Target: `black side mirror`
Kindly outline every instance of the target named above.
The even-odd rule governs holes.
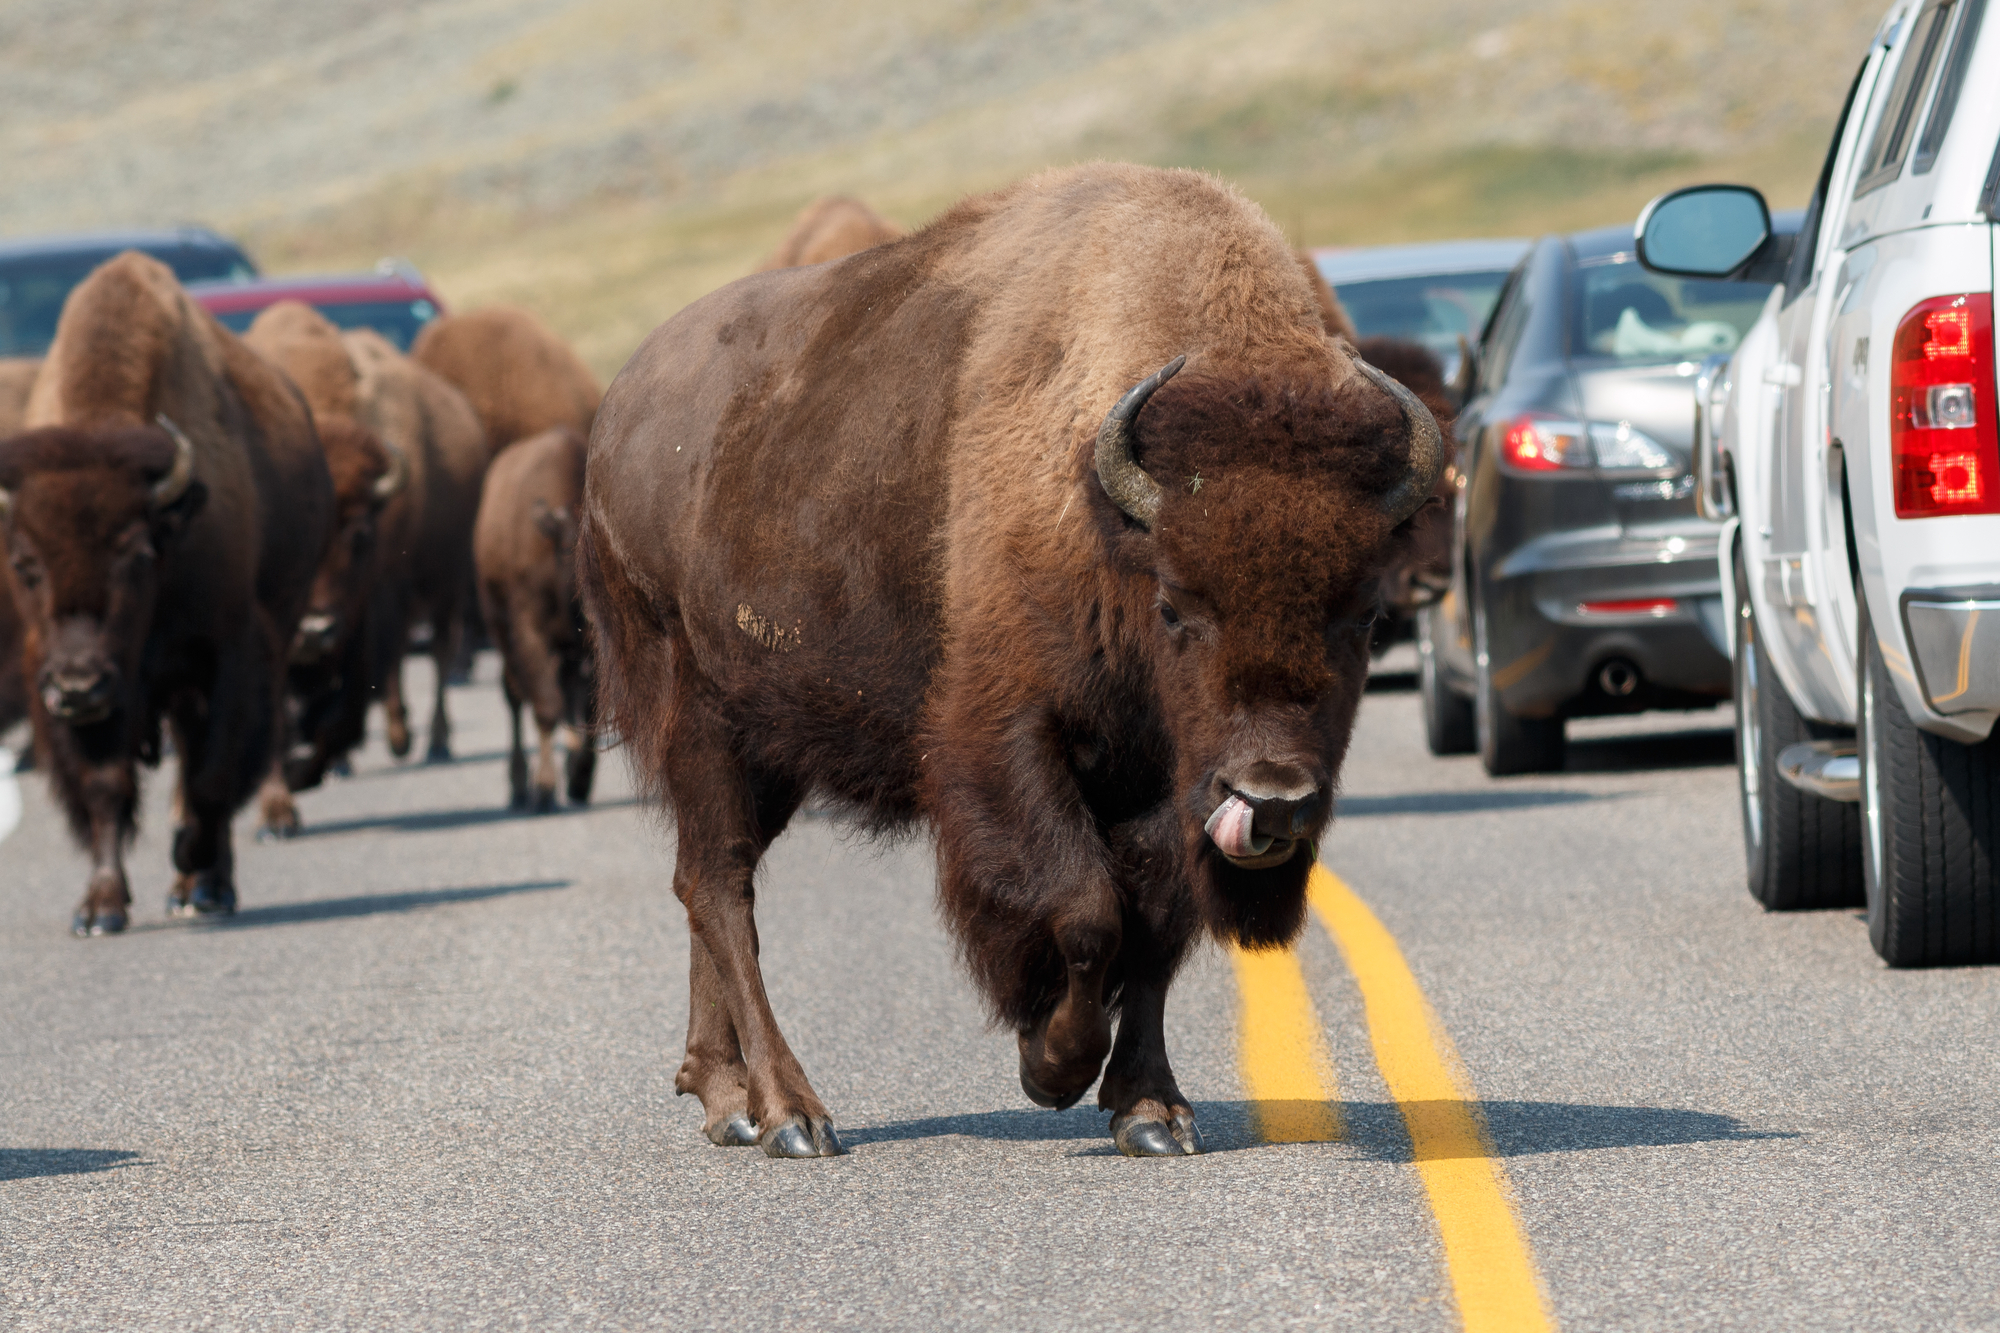
[[[1634,228],[1638,257],[1646,268],[1669,275],[1711,279],[1743,278],[1746,267],[1774,238],[1769,209],[1761,193],[1749,187],[1729,185],[1703,185],[1670,192],[1649,203]]]

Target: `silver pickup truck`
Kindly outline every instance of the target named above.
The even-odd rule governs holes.
[[[1774,234],[1762,196],[1742,186],[1701,186],[1660,197],[1638,220],[1640,260],[1661,274],[1781,283],[1732,357],[1705,365],[1697,386],[1696,479],[1702,511],[1726,522],[1719,555],[1734,658],[1742,805],[1751,892],[1770,909],[1866,905],[1871,943],[1885,961],[1899,966],[2000,961],[2000,468],[1992,305],[2000,199],[2000,23],[1984,25],[1986,0],[1900,0],[1889,8],[1856,76],[1803,227],[1795,239]]]

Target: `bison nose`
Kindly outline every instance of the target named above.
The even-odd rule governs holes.
[[[293,662],[304,665],[316,662],[331,652],[334,646],[338,627],[337,617],[328,613],[313,613],[302,618],[295,639],[292,655]]]
[[[1253,865],[1288,859],[1293,844],[1319,817],[1323,795],[1320,785],[1299,767],[1259,761],[1238,771],[1218,774],[1221,799],[1204,828],[1221,852],[1237,863]]]
[[[115,683],[108,671],[87,666],[64,665],[53,668],[43,679],[42,700],[47,711],[60,722],[86,723],[98,720],[109,712]]]
[[[1302,775],[1290,780],[1260,781],[1254,776],[1235,783],[1225,782],[1225,786],[1231,796],[1241,800],[1252,812],[1252,829],[1258,834],[1280,839],[1297,838],[1310,826],[1320,807],[1320,790],[1316,784]]]

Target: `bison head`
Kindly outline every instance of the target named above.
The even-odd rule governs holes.
[[[0,443],[0,514],[21,617],[29,629],[36,698],[52,721],[78,726],[92,725],[137,702],[130,695],[152,619],[163,553],[207,498],[204,486],[194,475],[194,446],[164,415],[156,426],[79,429],[58,427],[35,430]]]
[[[317,571],[306,615],[302,618],[290,654],[295,666],[309,667],[335,660],[351,632],[361,621],[380,563],[377,541],[377,521],[381,508],[408,486],[409,466],[403,454],[346,416],[328,416],[317,424],[335,489],[337,528]]]
[[[1121,515],[1112,534],[1127,633],[1148,669],[1172,763],[1183,836],[1214,929],[1252,944],[1287,939],[1297,929],[1301,884],[1331,813],[1336,780],[1365,680],[1380,571],[1406,539],[1408,519],[1427,502],[1443,462],[1442,436],[1430,412],[1408,390],[1361,361],[1342,382],[1303,389],[1292,382],[1191,373],[1162,390],[1184,365],[1182,357],[1135,387],[1109,412],[1098,435],[1095,458],[1098,481]]]

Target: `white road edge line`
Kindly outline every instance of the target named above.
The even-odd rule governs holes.
[[[0,843],[4,841],[17,824],[21,810],[18,786],[14,773],[15,759],[11,751],[0,745]]]

